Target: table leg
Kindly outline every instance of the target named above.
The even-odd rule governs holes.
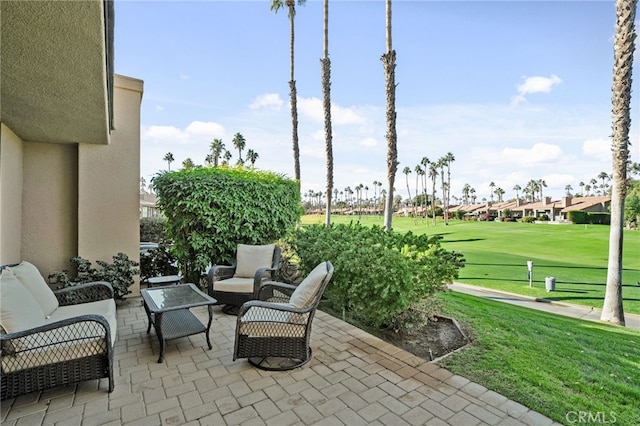
[[[152,321],[151,313],[147,305],[143,300],[143,305],[148,318],[148,323],[147,334],[149,334],[151,329]]]
[[[160,350],[159,357],[157,363],[163,363],[164,346],[165,344],[162,332],[162,312],[155,313],[155,319],[154,324],[157,336],[159,340]]]
[[[213,313],[213,307],[212,305],[208,305],[208,315],[209,315],[207,327],[206,332],[206,339],[208,346],[209,350],[213,349],[212,348],[212,345],[210,341],[210,337],[209,334],[212,321]]]

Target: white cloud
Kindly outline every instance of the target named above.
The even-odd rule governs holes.
[[[512,100],[512,104],[516,105],[523,102],[527,102],[525,95],[539,93],[550,93],[553,86],[561,83],[562,81],[559,77],[553,74],[549,77],[536,76],[530,77],[524,77],[524,82],[519,85],[517,89],[518,93]]]
[[[349,108],[340,106],[332,103],[331,110],[331,119],[333,125],[339,125],[366,124],[366,118],[355,108]],[[298,98],[298,110],[300,114],[320,123],[324,123],[324,116],[323,103],[321,99],[314,97],[310,98]]]
[[[249,106],[249,108],[255,110],[264,108],[279,111],[282,109],[284,102],[278,93],[265,93],[267,94],[260,95],[255,98],[254,99]]]
[[[223,137],[225,130],[223,126],[217,123],[209,122],[194,121],[188,125],[185,129],[180,129],[174,126],[150,126],[142,129],[142,133],[141,138],[157,144],[171,144],[175,143],[182,144],[192,144],[205,142],[208,143],[211,139]]]
[[[592,139],[586,140],[583,144],[582,151],[585,156],[591,157],[599,160],[605,158],[611,158],[611,144],[610,140],[603,138],[598,138],[596,139]]]
[[[536,143],[530,148],[504,148],[501,153],[501,161],[505,162],[508,164],[516,164],[529,166],[548,163],[560,160],[563,156],[562,149],[556,145],[541,143]]]
[[[163,111],[164,109],[165,108],[159,105],[158,105],[154,108],[158,111]]]
[[[360,141],[360,145],[364,147],[374,147],[378,145],[376,140],[373,138],[371,136]]]
[[[182,73],[180,75],[180,79],[182,80],[186,80],[190,79],[190,76],[186,74]]]

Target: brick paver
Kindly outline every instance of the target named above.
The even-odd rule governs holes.
[[[109,395],[106,380],[96,380],[3,401],[0,407],[0,422],[5,425],[79,424],[170,425],[406,425],[461,425],[484,424],[509,425],[553,425],[552,421],[538,413],[434,364],[416,357],[338,319],[321,312],[316,315],[311,343],[314,359],[302,368],[283,372],[268,372],[256,369],[243,360],[231,361],[236,318],[221,313],[217,307],[211,333],[213,349],[208,350],[203,334],[166,342],[164,363],[157,364],[158,343],[154,331],[146,335],[146,316],[138,299],[133,298],[118,304],[118,338],[115,345],[114,370],[116,385],[114,392]],[[192,311],[202,320],[206,319],[206,308],[197,308]]]

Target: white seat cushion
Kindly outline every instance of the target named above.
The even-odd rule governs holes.
[[[114,299],[106,299],[98,301],[65,306],[61,306],[48,318],[45,321],[49,323],[61,320],[89,314],[101,315],[106,318],[110,327],[112,345],[116,340],[117,327],[116,312],[116,307]]]
[[[45,316],[48,316],[59,307],[59,303],[55,295],[38,270],[34,265],[26,261],[22,261],[19,265],[11,267],[10,268],[13,273],[17,278],[30,292],[40,306]]]
[[[309,306],[312,302],[322,282],[327,274],[327,266],[325,261],[316,266],[302,282],[297,287],[290,298],[290,303],[297,308],[303,309]]]
[[[213,287],[215,291],[225,292],[240,293],[253,293],[254,285],[254,278],[243,278],[233,277],[231,278],[214,282]]]
[[[0,277],[0,323],[5,330],[9,333],[30,329],[44,324],[45,316],[36,300],[27,289],[10,270],[4,269]]]
[[[237,248],[236,261],[236,270],[234,276],[241,278],[254,278],[257,270],[261,268],[271,268],[273,259],[273,255],[275,248],[275,244],[263,245],[251,245],[239,244]]]
[[[273,337],[305,337],[305,327],[309,314],[294,314],[290,312],[280,311],[262,307],[252,307],[242,316],[239,328],[239,334],[252,336]],[[279,305],[277,302],[273,305]]]

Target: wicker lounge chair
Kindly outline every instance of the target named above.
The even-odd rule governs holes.
[[[287,370],[299,367],[310,361],[312,357],[312,351],[309,344],[314,315],[323,293],[333,274],[333,265],[329,262],[322,262],[297,286],[271,281],[264,282],[259,293],[259,300],[254,300],[244,303],[238,312],[233,360],[245,357],[255,367],[267,370]]]
[[[95,379],[108,378],[108,391],[112,392],[114,388],[113,371],[113,348],[116,332],[116,311],[113,289],[109,283],[103,282],[88,283],[52,291],[34,266],[26,261],[18,265],[3,266],[0,279],[0,290],[2,301],[0,308],[0,333],[1,399],[13,398],[23,394]]]
[[[274,278],[273,274],[279,267],[281,252],[280,248],[274,244],[268,245],[249,245],[239,244],[237,249],[236,260],[232,266],[216,265],[210,268],[207,278],[209,295],[216,299],[219,304],[224,304],[223,311],[228,314],[237,315],[238,308],[245,302],[257,298],[259,288],[263,281]]]

